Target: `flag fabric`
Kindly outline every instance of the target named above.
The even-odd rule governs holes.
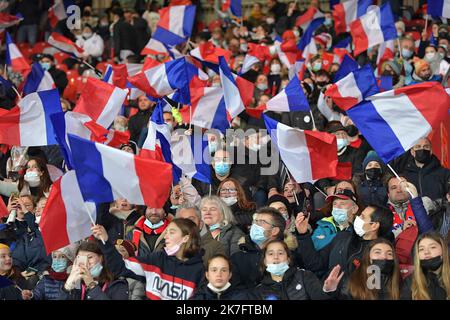
[[[330,177],[333,180],[340,180],[338,181],[345,180],[351,180],[352,178],[352,163],[350,162],[343,162],[345,163],[338,162],[336,170],[336,176]]]
[[[379,92],[376,80],[371,66],[368,64],[363,67],[350,73],[346,76],[331,86],[326,90],[325,95],[331,97],[336,105],[343,110],[347,110],[360,102],[366,98]]]
[[[84,87],[73,111],[76,112],[88,115],[93,120],[107,129],[111,125],[118,114],[127,95],[127,91],[119,88],[97,79],[89,77]]]
[[[280,155],[281,159],[288,169],[295,181],[299,183],[310,182],[323,178],[336,176],[337,172],[336,168],[338,163],[337,152],[336,136],[324,132],[303,130],[292,128],[263,115],[266,127],[271,138]]]
[[[0,197],[0,218],[7,217],[9,216],[9,211],[6,206],[2,197]]]
[[[245,110],[245,106],[243,102],[238,88],[234,77],[225,60],[223,56],[219,58],[220,75],[221,83],[223,90],[224,99],[226,108],[231,118],[235,118],[238,115]]]
[[[99,203],[110,202],[120,198],[124,198],[136,205],[146,205],[152,208],[162,208],[169,196],[172,181],[171,172],[173,167],[169,164],[158,161],[142,158],[127,152],[98,143],[91,142],[73,135],[69,135],[69,140],[75,167],[78,183],[84,200]]]
[[[108,64],[103,76],[103,81],[120,88],[125,89],[127,85],[127,81],[128,75],[127,67],[125,64],[113,65]]]
[[[357,19],[359,17],[365,14],[369,6],[372,5],[373,0],[351,0],[339,4],[334,6],[332,14],[334,19],[334,27],[337,34],[350,31],[350,23]]]
[[[175,46],[186,41],[191,35],[196,12],[196,5],[181,5],[179,6],[171,6],[159,10],[160,19],[155,32],[152,37],[157,40],[167,45]]]
[[[58,22],[67,18],[67,10],[69,6],[74,5],[74,4],[73,0],[57,0],[53,1],[55,2],[53,6],[49,8],[48,13],[48,19],[50,24],[52,28],[55,28]]]
[[[23,19],[24,18],[20,15],[19,14],[14,16],[15,15],[10,15],[6,13],[0,13],[0,31],[1,31],[12,26],[19,24]]]
[[[16,45],[12,40],[11,36],[7,31],[6,34],[6,64],[12,67],[13,71],[18,72],[23,74],[30,70],[31,69],[30,65],[26,59],[24,57]]]
[[[40,227],[46,251],[48,255],[53,251],[88,237],[91,235],[91,227],[92,223],[89,214],[95,222],[96,220],[96,207],[94,203],[85,202],[82,197],[75,172],[72,170],[63,175],[63,176],[53,183],[47,203],[42,213],[42,217],[40,223]]]
[[[292,68],[300,57],[300,53],[301,53],[298,49],[294,39],[290,39],[287,41],[282,41],[281,38],[277,37],[274,42],[275,51],[278,56],[280,60],[288,69]],[[270,55],[267,60],[271,59]]]
[[[128,77],[128,81],[137,88],[149,95],[156,98],[160,98],[173,92],[177,89],[186,88],[188,87],[188,82],[186,68],[186,62],[184,58],[181,58],[162,64],[138,73],[134,76]]]
[[[54,136],[53,127],[50,119],[50,115],[62,111],[58,89],[43,91],[29,94],[20,101],[17,106],[10,110],[0,109],[0,143],[19,146],[43,146],[57,144]]]
[[[160,55],[160,54],[169,56],[171,52],[169,48],[163,43],[153,38],[150,38],[148,42],[141,52],[141,55]]]
[[[301,59],[296,61],[295,62],[289,69],[288,76],[290,81],[292,79],[296,76],[301,80],[305,79],[304,78],[304,73],[306,69],[305,63],[305,59]]]
[[[442,17],[446,18],[450,18],[450,0],[428,0],[427,11],[427,13],[431,15],[434,18],[438,18]]]
[[[297,45],[297,48],[302,52],[302,56],[307,62],[310,58],[310,54],[311,55],[317,54],[317,48],[315,42],[314,36],[314,31],[318,28],[320,27],[324,20],[324,18],[319,18],[311,22]]]
[[[320,25],[321,24],[325,21],[324,20],[325,15],[318,9],[312,6],[305,12],[305,13],[297,18],[296,21],[295,25],[302,28],[304,30],[306,30],[314,20],[321,19]]]
[[[24,96],[34,92],[44,91],[54,89],[57,87],[56,86],[52,77],[49,72],[43,69],[39,63],[33,63],[31,71],[28,75],[26,79],[24,85],[23,90]]]
[[[364,15],[350,24],[350,30],[353,40],[355,48],[354,51],[354,56],[357,56],[369,48],[382,43],[386,41],[396,39],[397,34],[394,17],[389,2],[388,2],[380,7],[375,7],[374,9],[370,10]]]
[[[266,60],[270,60],[271,58],[270,54],[269,47],[252,43],[248,43],[248,50],[246,55],[245,55],[243,63],[239,74],[243,74],[250,70],[251,67],[256,64],[260,62],[264,63]]]
[[[389,75],[385,76],[381,76],[378,80],[377,78],[377,83],[380,89],[380,92],[388,91],[393,89],[393,77]]]
[[[215,46],[211,41],[206,41],[198,46],[198,47],[190,51],[190,55],[202,61],[209,62],[215,64],[219,64],[219,57],[222,56],[226,58],[224,59],[228,62],[231,56],[231,51]]]
[[[63,112],[52,114],[50,118],[52,122],[57,141],[60,147],[61,152],[69,169],[73,169],[74,167],[70,146],[68,138],[68,134],[72,134],[85,139],[89,139],[94,141],[101,142],[105,140],[105,136],[108,134],[108,130],[94,121],[87,115],[75,112],[69,111],[65,113]]]
[[[342,61],[338,70],[334,76],[333,81],[336,82],[343,78],[350,73],[358,69],[359,67],[358,63],[348,55],[345,55]]]
[[[390,161],[401,155],[415,145],[417,141],[429,134],[433,128],[437,128],[447,115],[450,98],[443,87],[438,82],[425,82],[381,93],[370,97],[347,111],[347,114],[369,143],[386,164]]]
[[[395,59],[394,58],[395,46],[395,40],[388,40],[388,41],[381,43],[379,46],[377,58],[377,74],[381,76],[381,70],[384,62]]]
[[[230,11],[234,16],[238,17],[242,17],[242,7],[241,0],[222,0],[222,8],[221,6],[222,11],[226,11],[230,10]]]
[[[74,42],[60,34],[55,32],[53,32],[47,40],[48,44],[61,51],[68,54],[79,58],[83,56],[83,54],[84,50],[76,45]]]

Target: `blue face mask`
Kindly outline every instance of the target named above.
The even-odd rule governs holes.
[[[102,271],[103,267],[101,264],[102,263],[98,263],[88,270],[90,271],[92,277],[95,278],[99,277]]]
[[[45,62],[41,62],[40,64],[43,69],[47,71],[51,68],[51,64],[47,62],[43,63]]]
[[[335,221],[340,225],[341,225],[347,222],[348,220],[347,210],[338,208],[333,208],[332,211],[332,215]]]
[[[56,272],[62,272],[66,270],[67,266],[67,260],[64,258],[54,258],[53,260],[52,258],[52,263],[51,268]]]
[[[410,50],[403,48],[402,51],[402,56],[407,59],[409,59],[413,54],[414,53]]]
[[[216,152],[218,144],[217,141],[210,141],[209,144],[209,148],[210,154],[214,154]]]
[[[250,230],[250,237],[252,241],[259,245],[266,241],[267,239],[267,238],[264,233],[265,231],[266,230],[262,227],[256,224],[252,224]]]
[[[273,264],[268,264],[266,268],[266,271],[274,275],[278,276],[282,276],[289,268],[289,266],[287,262],[281,262],[283,263]]]
[[[222,162],[216,162],[214,166],[214,169],[218,176],[224,176],[228,174],[230,170],[230,164],[225,162],[220,161]]]
[[[324,25],[327,26],[331,26],[332,24],[332,20],[328,18],[326,18],[324,22]]]
[[[213,231],[221,228],[221,224],[220,223],[217,223],[212,225],[209,227],[210,232],[211,231]]]
[[[337,147],[338,151],[343,149],[343,148],[347,146],[348,142],[347,139],[342,139],[338,138],[337,141]]]
[[[155,224],[154,225],[151,221],[150,222],[147,218],[144,223],[147,226],[151,229],[153,230],[158,228],[162,226],[164,223],[164,221],[162,220],[159,222]]]

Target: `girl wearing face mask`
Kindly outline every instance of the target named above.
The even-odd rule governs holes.
[[[225,249],[225,253],[229,256],[239,251],[239,247],[238,242],[244,235],[243,231],[236,225],[236,221],[234,216],[228,205],[220,198],[216,196],[207,196],[202,198],[200,205],[201,215],[203,223],[206,225],[213,238],[221,243]]]
[[[35,157],[28,160],[25,166],[25,170],[24,174],[20,176],[18,182],[2,181],[0,183],[0,194],[9,197],[13,193],[18,193],[21,195],[32,195],[34,201],[37,201],[44,196],[48,197],[52,182],[45,161],[41,158]]]
[[[227,178],[220,183],[218,190],[218,196],[228,205],[231,210],[236,221],[236,226],[240,228],[244,233],[248,233],[250,227],[252,223],[252,217],[254,212],[256,208],[256,204],[248,200],[244,190],[238,181],[232,178]]]
[[[363,181],[359,184],[358,189],[358,193],[361,199],[362,203],[366,206],[370,204],[376,204],[383,207],[387,202],[387,194],[383,182],[384,166],[382,161],[376,153],[375,151],[369,151],[369,152],[363,161],[362,167],[364,171],[364,177]]]
[[[72,248],[68,246],[54,251],[51,253],[52,259],[52,265],[44,272],[43,276],[32,291],[28,290],[22,290],[22,298],[25,300],[57,300],[62,287],[69,276],[73,258]]]
[[[450,266],[448,245],[438,233],[432,232],[419,235],[414,246],[414,271],[412,275],[406,279],[401,292],[401,298],[407,300],[450,300]]]
[[[128,284],[125,279],[117,279],[116,275],[110,271],[106,264],[105,257],[98,243],[93,241],[85,241],[78,247],[72,269],[69,276],[60,290],[58,300],[128,300]],[[115,250],[114,246],[111,247]]]
[[[336,290],[340,281],[344,274],[340,272],[340,267],[336,266],[331,272],[329,277],[322,283],[312,272],[292,266],[293,263],[290,251],[285,242],[278,240],[272,240],[267,243],[262,252],[262,257],[261,268],[263,272],[263,278],[258,286],[250,292],[251,299],[260,300],[327,300],[336,297]]]
[[[277,58],[273,58],[270,64],[270,72],[268,76],[268,86],[271,91],[270,94],[273,96],[277,94],[279,92],[281,84],[281,72],[282,66],[281,61]]]
[[[146,297],[153,300],[186,300],[191,298],[203,279],[204,271],[199,231],[197,225],[192,221],[188,219],[176,218],[168,226],[164,238],[165,242],[165,246],[163,250],[149,253],[144,257],[124,259],[122,257],[108,238],[106,231],[103,226],[99,225],[92,227],[93,234],[97,239],[101,239],[105,241],[105,245],[99,242],[100,247],[107,258],[108,264],[115,275],[127,278],[132,277],[146,282]],[[149,273],[148,270],[154,270]]]
[[[203,285],[196,293],[192,300],[245,300],[247,296],[241,289],[237,290],[235,288],[230,282],[232,276],[230,259],[226,256],[222,254],[216,254],[208,260],[205,275],[208,284]]]
[[[398,300],[400,297],[400,274],[399,263],[395,253],[395,249],[392,243],[383,238],[379,238],[370,242],[364,251],[360,266],[351,274],[347,284],[342,292],[344,298],[358,300]],[[369,288],[368,283],[374,283],[374,288]],[[379,277],[372,282],[369,278]]]

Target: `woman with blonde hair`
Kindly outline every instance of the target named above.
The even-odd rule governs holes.
[[[229,258],[233,254],[239,251],[239,247],[238,242],[240,238],[244,236],[244,234],[240,228],[235,225],[235,219],[231,210],[221,198],[214,196],[207,196],[202,198],[200,205],[201,214],[202,220],[207,227],[214,239],[222,243],[225,249],[225,253]]]
[[[448,249],[448,245],[439,233],[433,232],[429,232],[419,235],[414,246],[414,271],[412,275],[406,279],[402,289],[401,298],[407,300],[450,300],[450,266]]]

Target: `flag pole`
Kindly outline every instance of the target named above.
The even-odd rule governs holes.
[[[309,112],[310,112],[310,113],[313,126],[313,130],[315,131],[317,130],[315,122],[311,108]]]
[[[402,183],[402,181],[399,176],[396,172],[391,166],[390,164],[387,164],[388,167],[396,177],[400,183],[401,181]],[[406,185],[406,189],[409,194],[410,194],[411,198],[414,198],[414,196],[408,187]]]
[[[83,202],[84,206],[93,226],[97,225],[89,211],[89,210],[85,202]],[[102,238],[101,240],[104,245],[105,245],[105,242]]]

